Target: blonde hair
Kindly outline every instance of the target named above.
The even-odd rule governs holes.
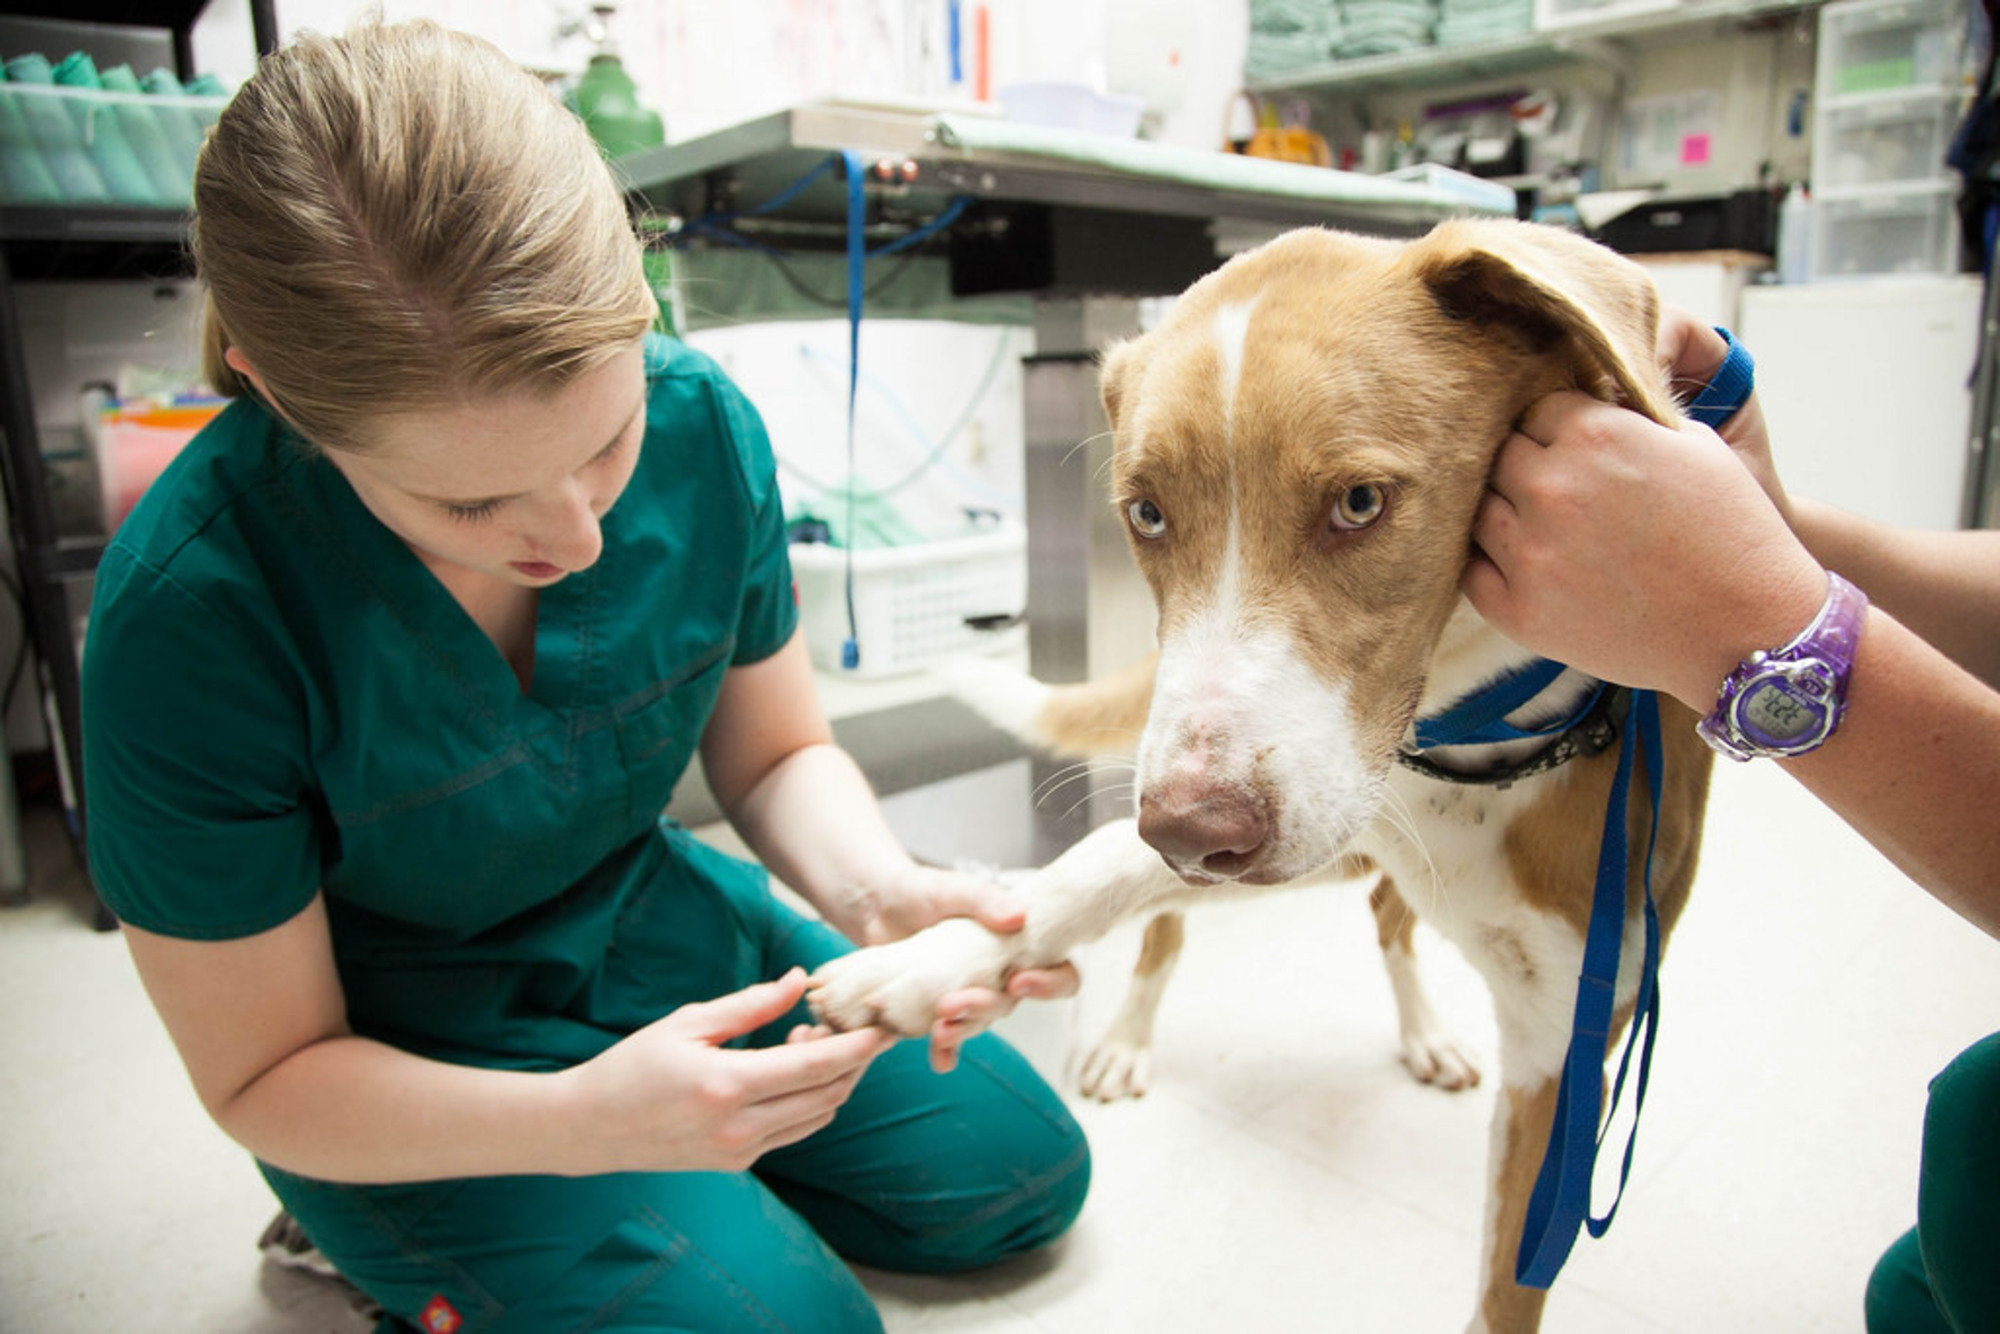
[[[630,345],[658,313],[621,192],[585,128],[537,80],[488,43],[426,21],[362,26],[337,39],[308,34],[265,59],[219,116],[197,161],[192,248],[206,288],[203,373],[225,395],[250,391],[222,356],[233,345],[257,372],[272,406],[319,447],[364,450],[370,421],[382,415],[445,405],[479,393],[560,387]]]

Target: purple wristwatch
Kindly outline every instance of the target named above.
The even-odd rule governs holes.
[[[1792,757],[1815,750],[1833,734],[1844,714],[1848,681],[1868,605],[1867,596],[1840,576],[1828,571],[1828,596],[1814,620],[1796,637],[1781,648],[1753,653],[1723,681],[1714,710],[1696,728],[1711,747],[1740,762],[1763,756]]]

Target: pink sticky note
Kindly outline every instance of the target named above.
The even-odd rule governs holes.
[[[1684,136],[1681,142],[1681,165],[1689,167],[1696,167],[1706,165],[1710,159],[1711,139],[1709,135],[1697,133]]]

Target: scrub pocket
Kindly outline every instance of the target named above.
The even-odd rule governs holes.
[[[627,782],[628,800],[627,818],[637,823],[657,818],[666,807],[675,785],[695,754],[728,667],[729,642],[713,645],[697,659],[615,706],[612,725]]]

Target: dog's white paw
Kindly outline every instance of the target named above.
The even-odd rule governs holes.
[[[1115,1036],[1108,1036],[1085,1055],[1078,1070],[1078,1089],[1084,1095],[1103,1102],[1142,1097],[1149,1089],[1151,1072],[1150,1044],[1129,1041]]]
[[[1477,1086],[1481,1078],[1480,1070],[1450,1039],[1436,1034],[1405,1035],[1400,1055],[1403,1064],[1417,1081],[1452,1091],[1462,1090]]]
[[[1036,721],[1051,692],[1050,687],[1018,669],[989,658],[962,656],[942,662],[931,669],[931,675],[950,693],[1002,731],[1023,741],[1036,739]]]
[[[807,1001],[817,1020],[841,1032],[877,1024],[905,1036],[921,1036],[930,1030],[940,998],[965,987],[1000,987],[1011,960],[1006,942],[969,918],[949,918],[903,940],[859,950],[823,964],[809,979]]]

